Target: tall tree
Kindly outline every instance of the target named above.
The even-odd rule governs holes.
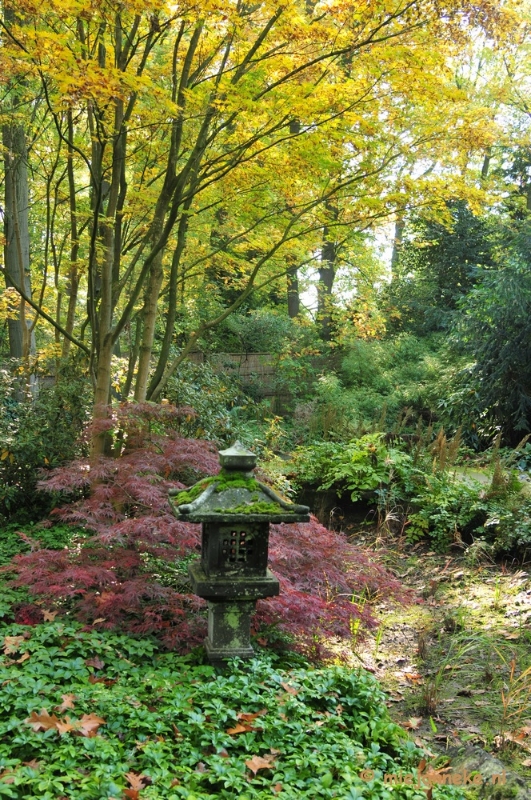
[[[24,91],[23,82],[20,75],[14,75],[9,82],[9,91],[2,108],[3,121],[2,128],[2,136],[4,167],[4,253],[5,265],[4,274],[7,287],[21,286],[27,294],[31,295],[30,258],[28,164],[28,154],[26,140],[26,132],[20,111],[24,101]],[[18,314],[8,317],[9,342],[10,356],[24,362],[29,371],[29,356],[35,354],[35,338],[33,322],[33,315],[27,315],[25,300],[21,296],[18,303]],[[8,29],[12,27],[16,19],[12,8],[4,8],[4,26]]]
[[[214,8],[206,1],[177,7],[162,0],[147,0],[140,9],[136,0],[80,0],[74,10],[62,0],[43,0],[36,18],[31,0],[17,1],[20,22],[4,28],[7,45],[3,57],[46,99],[39,125],[53,141],[58,165],[50,167],[50,192],[55,195],[46,237],[55,260],[55,286],[44,275],[42,299],[56,295],[56,318],[18,286],[25,296],[67,341],[88,353],[94,379],[96,416],[107,415],[115,349],[136,325],[128,376],[136,375],[135,397],[159,399],[172,372],[203,334],[241,306],[252,292],[285,280],[288,271],[314,262],[327,226],[327,241],[341,243],[340,226],[357,231],[397,209],[398,194],[392,181],[399,163],[412,150],[419,154],[438,148],[439,155],[448,140],[448,114],[457,121],[467,93],[457,94],[443,83],[446,53],[456,56],[459,41],[479,25],[494,25],[502,13],[485,0],[413,0],[403,3],[373,0],[362,7],[354,0],[325,9],[296,0]],[[229,305],[208,288],[208,267],[222,257],[235,297]],[[211,234],[219,207],[228,209],[223,246],[213,244]],[[149,378],[160,307],[164,308],[165,329],[151,383]],[[481,145],[479,120],[468,116],[458,132],[467,147],[473,134]],[[185,348],[173,354],[172,335],[179,313],[184,321]],[[86,314],[72,325],[74,306],[86,298]],[[48,164],[48,141],[34,144]],[[103,452],[104,436],[94,439],[93,453]],[[340,209],[337,220],[328,220],[330,204]],[[449,179],[439,173],[440,191]],[[67,316],[59,297],[68,297]],[[408,190],[418,191],[411,179]]]

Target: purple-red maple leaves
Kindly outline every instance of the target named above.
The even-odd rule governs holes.
[[[219,466],[216,449],[206,440],[191,440],[179,436],[179,421],[192,410],[149,404],[124,404],[114,413],[114,420],[98,421],[99,429],[119,429],[114,441],[120,455],[91,462],[80,460],[52,471],[40,485],[42,490],[86,495],[51,512],[62,520],[84,528],[93,535],[61,551],[38,549],[15,558],[10,568],[16,572],[15,584],[28,586],[33,594],[59,601],[81,621],[137,633],[155,633],[166,646],[183,651],[200,642],[205,634],[203,615],[199,613],[204,601],[158,579],[155,558],[173,564],[200,549],[200,527],[174,519],[167,500],[169,488],[188,486],[200,477],[217,473]],[[315,633],[323,637],[350,637],[351,621],[357,618],[367,627],[375,623],[369,611],[350,601],[364,589],[400,600],[405,598],[400,585],[389,573],[339,534],[326,529],[313,518],[309,523],[272,525],[270,545],[270,563],[281,584],[281,596],[258,602],[255,627],[275,625],[296,636],[302,648],[315,655]]]

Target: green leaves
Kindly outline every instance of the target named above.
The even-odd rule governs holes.
[[[247,797],[268,800],[274,795],[289,800],[348,796],[351,790],[369,800],[386,797],[382,774],[412,768],[418,757],[414,748],[403,742],[403,731],[390,721],[381,690],[370,674],[341,667],[282,669],[275,667],[270,657],[232,664],[231,669],[219,674],[211,667],[196,664],[193,658],[158,652],[152,643],[114,634],[83,631],[78,625],[50,623],[33,627],[23,643],[31,657],[22,664],[6,665],[0,660],[0,796],[24,800],[68,796],[69,800],[134,797],[140,800],[162,800]],[[76,721],[94,722],[93,736],[75,735],[75,729],[60,732],[56,721],[65,711]],[[91,683],[86,662],[97,658],[105,662],[100,672],[115,683]],[[8,642],[18,642],[26,629],[13,625],[2,630]],[[376,772],[370,788],[358,775],[366,764]],[[395,798],[412,798],[405,788],[393,790]],[[240,724],[250,729],[236,735],[226,731]],[[452,796],[444,788],[439,798]]]
[[[318,490],[325,490],[335,486],[339,497],[345,491],[350,491],[352,501],[358,500],[363,492],[374,490],[380,485],[389,483],[392,464],[382,439],[382,434],[369,434],[346,443],[337,443],[327,442],[314,444],[298,450],[295,457],[295,464],[299,482],[319,482]]]

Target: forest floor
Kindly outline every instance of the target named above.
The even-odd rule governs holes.
[[[474,561],[460,550],[439,555],[424,544],[409,545],[403,540],[390,540],[371,532],[354,532],[354,526],[346,531],[358,545],[371,548],[396,576],[416,593],[418,599],[410,606],[397,608],[380,601],[375,609],[381,623],[374,635],[353,645],[358,660],[378,678],[389,697],[388,705],[393,718],[411,732],[415,741],[441,769],[455,770],[456,754],[482,754],[480,760],[489,774],[503,767],[516,781],[516,785],[491,797],[531,797],[525,786],[531,786],[531,563],[521,565]],[[484,759],[486,753],[492,754],[490,767]]]

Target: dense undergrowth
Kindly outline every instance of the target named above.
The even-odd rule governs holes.
[[[398,725],[390,720],[381,689],[369,673],[336,666],[318,669],[264,655],[244,664],[236,662],[223,674],[193,658],[161,653],[152,639],[82,630],[78,625],[56,621],[31,627],[3,626],[4,655],[0,660],[0,796],[20,800],[136,798],[140,800],[201,800],[212,797],[227,798],[329,798],[377,800],[422,800],[426,788],[386,785],[384,774],[415,776],[421,754]],[[461,797],[459,789],[433,786],[433,798]]]
[[[377,432],[339,442],[325,441],[298,448],[289,464],[278,460],[269,462],[272,471],[281,470],[288,476],[295,492],[309,486],[317,493],[332,489],[340,504],[344,498],[353,503],[362,501],[376,510],[369,521],[388,533],[403,536],[410,544],[427,537],[436,549],[443,551],[452,545],[482,547],[491,557],[500,554],[522,555],[531,544],[531,495],[526,487],[529,447],[525,440],[517,450],[501,450],[496,446],[480,458],[471,456],[470,451],[462,448],[459,433],[449,442],[441,429],[436,437],[432,431],[419,428],[417,434],[385,434]]]

